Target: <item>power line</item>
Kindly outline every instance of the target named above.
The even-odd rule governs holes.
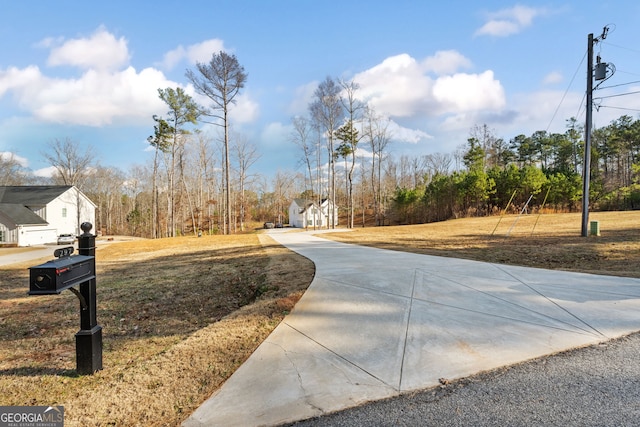
[[[615,47],[633,52],[640,54],[640,50],[635,49],[626,47],[603,41],[602,43],[610,46]]]
[[[636,80],[638,81],[635,81],[624,83],[608,86],[602,87],[599,89],[605,89],[617,87],[627,85],[638,83],[640,83],[640,80]]]
[[[640,93],[640,91],[635,91],[631,92],[620,94],[611,95],[598,97],[599,100],[610,98],[631,95]]]
[[[609,106],[603,105],[599,105],[601,106],[597,106],[598,111],[601,108],[607,108],[611,109],[624,110],[629,111],[640,112],[640,109],[636,109],[621,107]]]
[[[580,103],[578,107],[578,109],[574,117],[579,117],[582,112],[583,107],[585,107],[586,93],[587,92],[583,93],[583,96]]]
[[[623,70],[617,70],[618,73],[627,74],[627,75],[636,76],[640,76],[640,73],[636,73]]]
[[[554,112],[546,129],[546,132],[548,132],[565,98],[574,81],[576,76],[578,73],[587,55],[587,51],[585,51],[585,52],[573,75],[571,80],[563,95]]]

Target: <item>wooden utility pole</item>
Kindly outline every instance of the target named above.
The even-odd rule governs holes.
[[[582,210],[582,222],[581,233],[582,237],[588,237],[589,208],[589,197],[591,158],[591,138],[592,116],[592,103],[593,81],[593,46],[594,42],[593,33],[589,33],[588,38],[587,69],[586,110],[585,127],[585,140],[583,170],[583,187]]]
[[[605,26],[601,35],[594,39],[592,32],[588,37],[587,66],[586,116],[585,121],[585,141],[583,171],[583,188],[582,211],[582,224],[581,233],[582,237],[587,237],[589,232],[589,192],[591,164],[591,135],[592,121],[594,68],[593,65],[593,48],[594,44],[602,40],[606,39],[609,28]],[[600,63],[600,56],[598,56],[598,74],[595,76],[596,80],[606,80],[606,63]]]

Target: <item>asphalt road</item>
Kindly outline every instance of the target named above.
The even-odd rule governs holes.
[[[55,245],[46,245],[29,248],[27,251],[16,252],[9,248],[6,251],[6,255],[4,249],[0,249],[0,266],[37,260],[45,258],[54,259],[54,251],[60,247],[65,247]]]
[[[287,425],[299,427],[348,426],[592,426],[640,426],[640,332],[628,336],[593,346],[569,351],[447,383],[435,388],[361,406],[336,413]]]
[[[51,243],[53,244],[48,244],[30,247],[27,250],[16,252],[14,248],[0,248],[0,266],[8,265],[12,264],[38,260],[44,262],[55,259],[54,250],[72,245],[58,245]],[[114,243],[127,241],[135,239],[131,237],[113,237],[115,238],[95,240],[96,247]],[[78,255],[77,242],[73,245],[75,249],[74,255]]]

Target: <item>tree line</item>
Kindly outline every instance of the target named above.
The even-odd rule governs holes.
[[[458,153],[462,167],[451,172],[428,172],[421,184],[397,187],[392,198],[396,220],[401,223],[416,223],[438,221],[461,216],[489,215],[498,213],[531,211],[545,209],[567,212],[580,210],[583,190],[583,167],[584,149],[583,130],[574,117],[567,121],[567,131],[561,134],[538,131],[529,136],[517,135],[508,142],[496,137],[494,132],[485,125],[473,127],[466,145]],[[640,121],[624,115],[605,126],[592,130],[592,137],[589,199],[593,209],[608,210],[640,209]]]
[[[506,142],[485,124],[472,126],[468,139],[453,152],[398,157],[393,154],[394,137],[390,119],[378,113],[358,96],[359,87],[355,82],[327,77],[318,84],[305,115],[292,117],[289,141],[299,149],[298,172],[278,172],[274,177],[263,177],[250,169],[259,157],[258,147],[232,128],[229,109],[248,78],[236,57],[222,52],[212,55],[211,61],[186,72],[195,89],[212,103],[208,106],[198,105],[182,88],[159,88],[158,95],[167,107],[166,114],[149,118],[154,127],[148,140],[153,152],[146,165],[138,165],[125,172],[116,168],[99,166],[90,146],[83,150],[75,140],[53,140],[44,156],[56,171],[51,178],[34,178],[11,156],[0,157],[0,185],[47,184],[75,185],[97,204],[96,230],[106,234],[120,234],[156,238],[199,233],[224,234],[241,232],[265,221],[288,223],[288,206],[295,197],[319,203],[326,198],[335,200],[340,212],[340,226],[407,224],[446,220],[456,217],[539,210],[575,211],[580,209],[584,150],[584,130],[575,118],[567,120],[565,133],[534,132],[530,135],[517,135]],[[625,115],[605,126],[593,129],[590,198],[593,209],[640,209],[640,122]],[[220,131],[214,135],[201,131],[199,124],[213,124]]]
[[[324,198],[335,199],[341,209],[344,226],[353,227],[361,220],[363,225],[408,224],[438,221],[459,217],[546,209],[558,211],[579,211],[582,196],[584,145],[584,127],[574,118],[567,119],[564,133],[535,132],[529,136],[521,134],[506,141],[485,124],[471,127],[468,140],[453,153],[440,153],[395,158],[392,154],[393,137],[389,118],[377,114],[370,105],[358,98],[358,85],[354,82],[327,77],[316,89],[306,115],[293,118],[292,142],[297,145],[305,172],[307,199],[319,202]],[[592,130],[590,181],[590,200],[593,209],[619,210],[640,208],[640,121],[624,115],[605,126]]]

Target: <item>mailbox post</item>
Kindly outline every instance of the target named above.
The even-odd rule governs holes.
[[[97,324],[96,280],[95,275],[95,235],[89,233],[92,227],[91,223],[86,222],[81,224],[81,228],[83,232],[78,238],[78,248],[79,256],[87,256],[91,258],[93,277],[81,283],[80,284],[81,305],[80,312],[81,329],[76,335],[76,354],[77,370],[79,374],[92,374],[98,370],[102,370],[102,327]],[[82,303],[83,298],[86,303],[84,306]]]
[[[58,249],[53,253],[58,259],[30,268],[30,295],[44,295],[59,294],[64,290],[68,289],[77,295],[80,301],[80,330],[76,335],[76,354],[77,372],[82,375],[91,374],[102,368],[102,328],[97,323],[96,283],[95,274],[95,236],[89,233],[92,227],[91,223],[85,222],[80,226],[84,233],[78,237],[79,255],[72,256],[73,247]],[[79,291],[74,288],[75,285],[79,285]]]

